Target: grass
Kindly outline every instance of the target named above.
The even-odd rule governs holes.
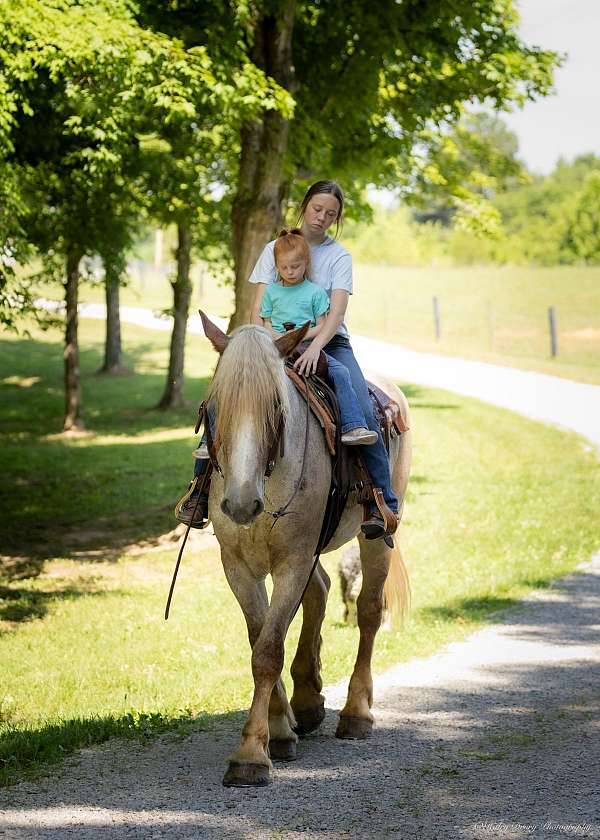
[[[600,385],[600,268],[549,268],[481,267],[430,269],[358,266],[355,273],[356,292],[351,301],[349,322],[352,333],[369,335],[418,350],[453,355],[542,372]],[[558,335],[558,357],[551,358],[548,319],[548,306],[555,306]],[[432,297],[438,296],[441,313],[441,339],[436,342]]]
[[[7,784],[25,775],[34,775],[73,750],[115,736],[146,738],[163,731],[183,732],[210,726],[223,715],[239,720],[251,697],[250,663],[242,614],[224,580],[216,547],[186,554],[169,623],[161,619],[176,549],[162,547],[158,538],[173,526],[171,510],[191,471],[193,409],[169,415],[151,410],[161,394],[169,335],[125,326],[124,336],[135,375],[109,380],[92,376],[101,359],[102,323],[82,321],[84,395],[91,434],[77,439],[59,435],[62,404],[61,381],[62,347],[56,336],[36,336],[36,341],[3,340],[0,352],[0,425],[4,482],[0,486],[0,522],[4,559],[0,593],[0,782]],[[379,672],[394,663],[430,653],[468,633],[535,587],[543,587],[584,560],[599,546],[595,515],[600,501],[600,478],[595,457],[576,437],[474,401],[407,385],[415,433],[415,460],[402,536],[412,579],[413,611],[405,629],[379,635],[374,664]],[[323,637],[323,677],[328,684],[350,673],[356,651],[357,631],[344,625],[333,555],[325,559],[334,581]],[[187,395],[197,402],[205,386],[214,358],[199,339],[189,340]],[[289,632],[288,654],[298,635],[298,618]],[[135,554],[126,548],[132,543],[142,544]],[[157,548],[142,548],[154,539]]]
[[[351,331],[419,350],[453,355],[538,371],[600,385],[600,268],[538,268],[510,267],[408,268],[356,265],[355,270],[355,293],[349,305],[349,323]],[[150,269],[146,275],[135,278],[122,293],[123,303],[159,310],[171,305],[171,292],[165,275]],[[233,287],[197,278],[192,306],[226,318],[233,309]],[[559,356],[551,358],[548,322],[548,306],[556,307]],[[440,342],[435,337],[432,299],[436,295],[440,301],[442,330]],[[85,300],[103,301],[101,288],[84,290]]]

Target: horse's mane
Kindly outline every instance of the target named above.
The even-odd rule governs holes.
[[[254,429],[258,444],[262,450],[267,449],[278,426],[280,414],[286,419],[290,409],[287,381],[282,358],[269,333],[264,328],[253,325],[245,325],[234,330],[218,364],[208,395],[208,401],[214,401],[217,410],[215,440],[226,445],[232,430],[239,429],[243,421],[250,422]]]

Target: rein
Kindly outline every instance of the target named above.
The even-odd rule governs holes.
[[[271,531],[280,518],[293,512],[287,510],[296,496],[301,486],[305,471],[309,438],[310,416],[310,402],[308,384],[305,376],[303,376],[305,388],[306,409],[305,424],[305,435],[303,456],[300,474],[292,494],[286,503],[275,511],[269,511],[265,509],[264,512],[273,517],[274,520]],[[271,473],[264,473],[268,477]],[[281,454],[283,455],[283,445]]]
[[[164,618],[168,621],[172,599],[183,553],[202,492],[206,489],[213,468],[223,477],[223,472],[218,462],[217,453],[219,447],[215,445],[211,430],[207,404],[205,400],[199,405],[195,434],[203,424],[210,461],[210,466],[204,473],[200,482],[195,478],[190,488],[189,496],[197,489],[198,493],[195,505],[184,535],[174,570],[166,604]],[[300,474],[292,494],[285,504],[275,511],[262,511],[273,518],[272,530],[280,518],[293,512],[288,509],[300,489],[305,472],[309,439],[310,419],[310,403],[309,388],[306,376],[303,376],[305,391],[306,408],[304,449]],[[268,454],[264,477],[270,477],[275,467],[277,451],[279,449],[281,458],[284,453],[284,426],[283,415],[280,414],[278,428]],[[331,514],[328,505],[325,514],[325,518],[317,547],[313,564],[301,596],[290,620],[296,615],[314,572],[319,561],[325,524]]]

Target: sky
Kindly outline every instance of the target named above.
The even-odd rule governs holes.
[[[600,0],[516,0],[521,16],[521,33],[526,43],[567,53],[566,62],[555,73],[555,94],[539,101],[526,104],[522,110],[503,115],[503,119],[519,138],[520,156],[532,172],[548,174],[560,157],[571,160],[577,155],[588,152],[600,153]]]

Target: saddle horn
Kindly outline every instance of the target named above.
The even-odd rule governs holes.
[[[209,339],[216,351],[221,355],[229,343],[229,336],[222,332],[218,326],[212,322],[202,310],[199,310],[205,336]]]
[[[281,356],[284,358],[288,357],[296,348],[300,342],[301,342],[311,326],[311,322],[308,321],[300,327],[282,334],[279,338],[275,339],[274,342],[278,349]]]

